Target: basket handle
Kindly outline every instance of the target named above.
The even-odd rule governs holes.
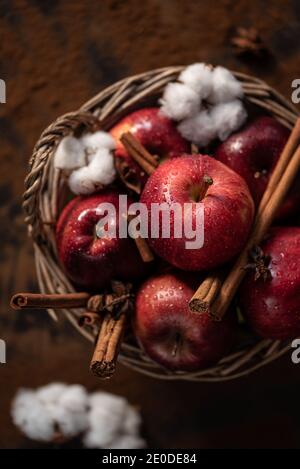
[[[29,161],[30,169],[25,181],[25,191],[23,195],[23,207],[25,214],[25,221],[28,226],[30,235],[35,239],[41,238],[42,229],[40,225],[39,206],[39,196],[42,186],[44,169],[52,157],[57,146],[62,138],[69,134],[78,131],[82,126],[93,131],[100,128],[100,123],[98,118],[89,111],[80,111],[68,113],[60,117],[44,130],[34,148],[33,153]]]

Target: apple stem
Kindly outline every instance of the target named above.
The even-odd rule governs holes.
[[[213,184],[213,180],[210,176],[206,175],[204,175],[202,180],[199,192],[199,196],[198,197],[199,201],[203,200],[203,199],[205,196],[209,187]]]
[[[181,339],[180,333],[177,332],[175,337],[175,341],[172,351],[172,357],[175,357],[177,353],[180,343]]]

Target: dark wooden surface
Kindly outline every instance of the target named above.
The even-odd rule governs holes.
[[[116,376],[109,382],[100,382],[89,374],[88,366],[92,350],[90,345],[64,321],[55,324],[42,312],[15,313],[9,309],[8,300],[12,292],[37,289],[31,245],[27,238],[20,206],[28,159],[32,148],[41,131],[58,115],[73,110],[103,87],[127,75],[166,65],[205,61],[258,75],[289,97],[291,80],[299,77],[300,23],[300,4],[298,0],[248,1],[223,0],[219,1],[135,0],[68,1],[52,0],[0,0],[0,77],[7,82],[7,104],[0,104],[0,182],[0,261],[1,296],[0,337],[8,343],[7,365],[0,365],[0,448],[39,447],[24,437],[13,427],[9,414],[11,400],[19,386],[34,387],[56,380],[87,385],[90,390],[104,389],[124,395],[133,403],[141,407],[145,423],[145,433],[150,446],[163,448],[276,447],[300,447],[300,418],[299,402],[300,366],[292,365],[288,356],[251,376],[223,384],[168,383],[147,378],[119,366]],[[236,26],[256,26],[272,54],[268,60],[258,63],[254,61],[242,62],[235,58],[227,42],[231,31]]]

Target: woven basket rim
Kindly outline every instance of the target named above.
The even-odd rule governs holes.
[[[35,146],[30,161],[30,170],[25,182],[25,190],[23,198],[23,205],[30,234],[33,240],[35,262],[38,282],[41,293],[64,293],[76,291],[59,266],[56,256],[56,246],[52,223],[56,221],[60,210],[59,199],[64,190],[64,182],[61,174],[54,170],[51,158],[58,143],[64,136],[83,126],[88,129],[95,129],[101,124],[101,128],[107,129],[124,115],[148,100],[159,95],[167,83],[176,79],[185,66],[173,66],[160,68],[127,77],[107,87],[83,104],[77,111],[61,116],[45,129]],[[148,358],[139,347],[128,342],[122,344],[118,361],[125,365],[148,376],[168,380],[181,380],[203,382],[217,382],[239,378],[264,366],[286,353],[290,348],[289,344],[276,340],[261,339],[243,350],[236,350],[221,360],[213,367],[197,372],[170,372]],[[245,100],[271,114],[288,128],[292,127],[298,115],[296,107],[283,96],[261,79],[233,70],[234,75],[241,81],[245,96]],[[95,333],[78,326],[77,320],[83,309],[62,310],[68,320],[92,343],[95,339]],[[47,310],[53,319],[57,320],[56,311]]]

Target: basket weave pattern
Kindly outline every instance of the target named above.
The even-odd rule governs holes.
[[[107,130],[124,115],[137,108],[155,102],[162,92],[166,84],[175,80],[184,67],[177,66],[158,69],[124,79],[105,89],[85,104],[76,112],[67,114],[59,118],[44,131],[34,149],[30,162],[30,170],[25,182],[25,191],[23,199],[23,205],[26,215],[26,219],[33,242],[38,283],[42,293],[74,293],[74,288],[62,270],[57,260],[54,230],[56,221],[63,206],[67,190],[63,175],[53,167],[53,158],[54,151],[60,140],[69,133],[84,128],[91,130],[99,128]],[[158,378],[172,380],[177,379],[193,381],[222,381],[236,378],[248,374],[274,360],[289,350],[291,346],[285,342],[268,340],[259,340],[223,358],[216,366],[197,372],[173,372],[166,370],[148,358],[134,342],[123,342],[118,360],[125,365],[144,374]],[[233,73],[243,84],[245,102],[251,103],[272,115],[287,127],[292,128],[298,116],[297,111],[291,103],[261,80],[241,73]],[[78,326],[78,318],[84,311],[80,309],[63,310],[63,312],[70,322],[89,340],[94,343],[95,335],[87,329]],[[56,311],[48,310],[51,317],[57,321]]]

